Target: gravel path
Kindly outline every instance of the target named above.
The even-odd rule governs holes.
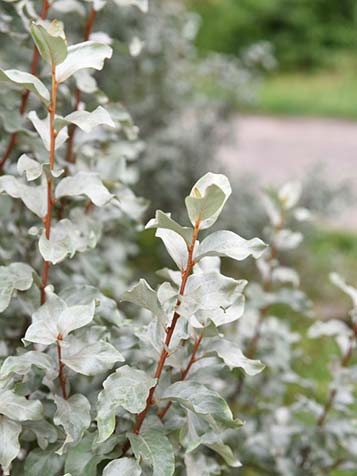
[[[263,185],[270,184],[280,184],[289,179],[296,178],[300,179],[316,165],[322,162],[326,173],[326,178],[335,184],[347,179],[357,191],[357,123],[347,121],[328,119],[286,118],[280,118],[253,116],[242,116],[233,121],[234,136],[232,144],[222,146],[219,157],[226,168],[228,174],[241,173],[253,173],[257,175],[257,182]],[[356,206],[344,212],[337,225],[357,229],[357,202]]]

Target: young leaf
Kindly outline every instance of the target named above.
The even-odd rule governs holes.
[[[8,266],[0,266],[0,312],[4,311],[8,306],[10,302],[12,295],[15,290],[23,291],[28,290],[31,286],[33,282],[33,269],[29,265],[22,263],[13,263]]]
[[[188,251],[187,246],[183,238],[175,232],[171,230],[167,229],[158,229],[155,236],[161,238],[168,252],[180,270],[183,271],[187,265],[188,257]]]
[[[140,476],[142,472],[140,467],[136,461],[131,458],[124,457],[119,459],[111,461],[103,470],[103,476]]]
[[[198,221],[200,221],[200,228],[205,229],[210,227],[215,223],[231,193],[231,188],[228,180],[224,175],[218,174],[208,173],[199,179],[193,187],[189,196],[184,199],[190,220],[193,225]]]
[[[104,381],[103,386],[103,390],[98,397],[98,410],[97,417],[99,436],[99,442],[103,442],[113,433],[115,426],[115,414],[118,407],[122,407],[130,413],[137,414],[144,410],[150,389],[155,385],[156,379],[151,378],[143,371],[125,365],[119,368]]]
[[[27,330],[24,339],[25,341],[48,345],[57,341],[59,337],[63,339],[72,331],[88,324],[93,318],[95,310],[95,305],[94,301],[88,305],[81,305],[69,306],[60,298],[51,292],[47,292],[47,301],[32,316],[32,323]]]
[[[87,41],[69,47],[67,57],[63,63],[56,68],[56,80],[61,83],[81,69],[90,68],[98,70],[102,70],[105,58],[111,58],[112,54],[112,48],[104,44],[91,41]]]
[[[53,67],[63,62],[67,56],[67,45],[63,29],[61,25],[57,20],[53,20],[47,29],[41,24],[32,23],[31,28],[31,33],[35,43],[43,59],[53,66]]]
[[[184,227],[180,225],[175,221],[171,217],[171,213],[165,213],[158,209],[155,214],[155,218],[153,218],[146,224],[145,229],[150,229],[154,228],[161,229],[166,229],[174,231],[184,239],[187,245],[191,245],[193,229],[190,227]]]
[[[58,396],[55,396],[55,401],[57,408],[54,418],[54,424],[62,426],[66,434],[66,438],[61,448],[57,452],[58,454],[62,454],[67,444],[71,443],[75,443],[79,441],[84,432],[89,426],[91,422],[90,409],[90,404],[85,396],[80,394],[75,394],[66,400]]]
[[[175,469],[175,464],[173,448],[168,438],[162,431],[154,429],[144,429],[139,435],[133,434],[129,434],[128,436],[130,440],[133,451],[137,459],[141,458],[152,466],[153,470],[152,476],[173,476]]]
[[[16,458],[20,451],[19,436],[21,429],[21,425],[9,419],[4,416],[0,415],[0,442],[1,440],[0,449],[0,466],[3,470],[5,475],[9,475],[9,468],[12,461]]]
[[[153,313],[155,317],[157,317],[162,324],[166,326],[167,318],[165,313],[161,307],[156,293],[144,279],[141,279],[140,281],[127,291],[121,296],[121,300],[133,303],[138,305],[148,310]]]
[[[101,207],[109,202],[114,197],[103,184],[99,177],[96,173],[88,172],[78,172],[76,175],[63,178],[56,187],[55,195],[56,199],[66,196],[77,196],[84,195],[88,197],[94,205]]]
[[[171,385],[162,392],[161,400],[167,400],[177,402],[182,406],[200,416],[210,424],[215,429],[222,428],[235,428],[241,425],[240,420],[234,420],[232,413],[225,400],[217,393],[209,389],[200,383],[188,381],[180,381]]]
[[[44,84],[35,76],[29,73],[23,72],[16,70],[11,69],[9,70],[4,70],[0,69],[0,81],[9,82],[20,86],[32,92],[39,97],[39,99],[48,105],[50,101],[50,94],[48,90]]]
[[[245,259],[250,255],[258,259],[266,249],[267,245],[263,241],[258,238],[254,238],[250,240],[246,240],[235,233],[230,231],[223,230],[215,232],[205,238],[200,245],[197,253],[196,260],[197,261],[206,256],[213,256],[228,257],[240,261]]]
[[[4,415],[13,420],[21,422],[27,420],[38,420],[43,417],[42,410],[42,405],[40,401],[36,400],[29,400],[22,396],[16,394],[10,390],[0,390],[0,415]]]

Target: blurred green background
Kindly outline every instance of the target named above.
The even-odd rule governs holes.
[[[262,85],[254,111],[266,113],[291,114],[349,118],[357,119],[357,59],[356,55],[357,37],[357,2],[353,0],[188,0],[188,5],[202,17],[202,23],[197,40],[197,44],[201,52],[216,51],[236,55],[253,42],[265,40],[270,42],[273,46],[278,63],[276,68]]]

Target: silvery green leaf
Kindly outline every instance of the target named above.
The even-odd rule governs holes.
[[[18,160],[17,165],[18,174],[22,175],[25,173],[28,181],[34,180],[41,176],[43,168],[41,164],[37,161],[30,158],[27,154],[22,154]]]
[[[65,196],[79,196],[84,195],[88,197],[93,204],[100,207],[106,204],[111,200],[113,196],[103,184],[99,177],[96,173],[88,172],[78,172],[76,175],[63,178],[58,184],[55,191],[56,200]]]
[[[217,353],[217,354],[231,370],[235,368],[239,368],[243,369],[246,374],[250,376],[253,376],[261,372],[266,366],[259,360],[253,360],[248,358],[244,355],[239,347],[236,342],[229,340],[221,338],[214,338],[212,339],[208,339],[207,350],[212,351]]]
[[[246,240],[235,233],[230,231],[222,230],[213,233],[205,238],[200,245],[197,254],[196,259],[197,261],[205,256],[213,256],[228,257],[237,260],[243,260],[252,255],[255,259],[259,258],[266,249],[267,245],[263,241],[258,238],[254,238],[250,240]]]
[[[102,70],[105,58],[111,58],[112,54],[112,48],[104,44],[91,41],[87,41],[68,47],[68,55],[64,62],[59,65],[56,69],[56,80],[61,83],[81,69],[92,68],[98,70]]]
[[[28,265],[24,263],[13,263],[8,266],[0,266],[0,312],[4,311],[10,303],[11,298],[15,290],[23,291],[27,290],[32,286],[33,280],[33,269]]]
[[[91,304],[85,305],[81,305],[69,306],[60,298],[46,288],[47,294],[47,300],[32,316],[32,323],[27,330],[24,339],[25,341],[48,345],[57,341],[58,337],[64,338],[72,331],[88,324],[93,318],[95,310],[95,305],[94,300]]]
[[[84,17],[86,13],[85,7],[79,1],[75,0],[56,0],[52,7],[55,11],[62,13],[68,13],[75,12],[79,14],[80,16]]]
[[[62,25],[57,20],[53,20],[51,24],[47,27],[38,23],[32,23],[31,28],[31,34],[42,58],[54,67],[64,61],[67,56],[67,45]]]
[[[103,340],[93,343],[82,342],[80,338],[75,340],[71,339],[69,346],[63,346],[62,355],[63,355],[62,359],[63,363],[75,372],[89,376],[93,376],[110,370],[116,362],[123,362],[124,358],[118,350],[111,344]]]
[[[0,193],[6,193],[13,198],[20,198],[27,208],[39,217],[42,218],[47,215],[47,184],[43,179],[40,186],[30,186],[23,183],[12,176],[8,175],[0,176]]]
[[[160,399],[179,403],[183,407],[191,411],[200,416],[205,420],[214,428],[236,428],[241,425],[240,421],[234,419],[231,411],[225,400],[216,392],[197,382],[185,381],[180,381],[171,385],[162,392]]]
[[[340,320],[333,319],[326,321],[320,321],[316,322],[309,328],[308,333],[309,338],[316,338],[322,336],[348,336],[351,332],[351,330],[347,324]]]
[[[98,397],[98,411],[96,419],[98,423],[99,438],[98,442],[103,442],[113,433],[115,426],[115,416],[117,408],[122,407],[130,413],[137,414],[144,410],[150,389],[156,384],[156,380],[147,375],[144,371],[133,368],[126,365],[119,368],[104,381],[103,388]]]
[[[140,279],[140,281],[127,291],[121,296],[121,300],[133,303],[138,305],[148,310],[154,314],[159,320],[164,325],[166,325],[167,317],[165,313],[161,307],[156,293],[144,279]]]
[[[180,225],[175,221],[171,217],[171,213],[165,213],[158,209],[155,214],[155,218],[153,218],[146,224],[145,229],[157,228],[160,229],[168,229],[174,231],[184,239],[187,245],[191,245],[193,229],[190,227],[184,227]]]
[[[10,82],[17,85],[29,90],[39,97],[46,105],[50,102],[50,94],[48,90],[44,84],[35,76],[29,73],[23,72],[16,70],[11,69],[9,70],[4,70],[0,69],[0,81],[6,82]]]
[[[132,220],[137,221],[141,221],[144,214],[148,207],[148,202],[145,198],[136,196],[131,189],[125,186],[121,186],[115,193],[115,195],[119,202],[119,206],[122,211]]]
[[[280,250],[290,250],[295,248],[302,242],[303,238],[302,233],[298,232],[294,232],[290,230],[286,229],[282,229],[275,234],[274,241],[275,247]]]
[[[307,209],[303,207],[299,207],[294,210],[294,214],[293,215],[296,220],[301,222],[313,220],[313,215],[310,210]]]
[[[9,471],[11,462],[16,458],[20,451],[19,437],[21,430],[21,426],[20,424],[9,419],[4,416],[0,415],[0,439],[1,443],[0,448],[0,465],[5,475],[10,475]]]
[[[144,429],[139,435],[133,434],[128,435],[131,443],[131,447],[137,459],[143,458],[144,461],[152,466],[153,471],[151,476],[173,476],[175,469],[175,461],[173,448],[169,440],[162,430],[152,429]]]
[[[243,295],[239,294],[236,300],[230,305],[226,307],[222,306],[216,309],[202,310],[197,311],[194,316],[196,320],[200,325],[200,327],[206,326],[211,322],[217,327],[228,324],[237,320],[242,316],[244,311],[245,305],[245,299]],[[195,327],[194,322],[190,320],[191,325]]]
[[[48,447],[49,443],[53,443],[57,441],[58,437],[58,433],[56,428],[46,420],[42,418],[42,420],[31,421],[27,421],[22,424],[23,430],[29,430],[35,434],[39,447],[43,450]]]
[[[42,405],[40,401],[34,400],[30,400],[20,395],[15,394],[12,390],[0,390],[0,414],[4,415],[13,420],[17,421],[34,420],[38,420],[43,417],[42,410]]]
[[[51,233],[49,241],[46,237],[44,229],[39,240],[39,249],[42,256],[46,261],[56,264],[64,260],[67,256],[71,258],[75,255],[76,252],[83,252],[90,248],[94,248],[97,242],[97,237],[95,233],[90,230],[87,236],[80,227],[76,226],[73,222],[66,218],[59,221],[51,227]]]
[[[142,472],[140,467],[136,461],[131,458],[124,457],[119,459],[111,461],[103,470],[103,476],[140,476]]]
[[[224,308],[231,306],[239,296],[247,283],[245,280],[237,280],[224,276],[218,272],[212,271],[213,272],[193,274],[188,278],[184,295],[181,298],[181,303],[179,309],[179,313],[187,317],[200,310],[206,310]]]
[[[278,192],[278,196],[280,201],[284,209],[290,209],[296,205],[300,198],[302,190],[301,184],[298,182],[288,182],[282,186]]]
[[[66,438],[61,448],[57,452],[58,454],[62,454],[67,444],[71,443],[75,443],[79,441],[84,432],[89,426],[91,422],[90,409],[90,404],[85,396],[81,394],[76,394],[71,396],[66,400],[58,396],[53,397],[57,408],[53,421],[58,426],[62,426],[66,434]]]
[[[49,151],[50,149],[50,141],[51,143],[50,135],[51,137],[50,130],[50,118],[49,114],[43,119],[39,118],[36,111],[30,111],[28,114],[28,118],[29,118],[40,137],[46,150]],[[56,150],[63,145],[63,143],[67,140],[68,136],[67,132],[67,128],[62,128],[59,132],[55,140],[55,148]]]
[[[357,307],[357,289],[347,284],[345,280],[337,273],[331,273],[330,276],[330,281],[339,288],[351,298],[355,307]]]
[[[63,456],[56,454],[53,448],[50,448],[45,450],[35,449],[30,452],[26,457],[24,468],[24,475],[29,476],[38,476],[42,475],[51,476],[58,476],[59,472],[62,470],[64,462]]]
[[[155,236],[161,238],[168,252],[180,270],[182,271],[186,268],[188,260],[188,251],[187,246],[183,238],[175,232],[171,230],[167,229],[158,229]]]
[[[231,187],[229,181],[224,175],[220,174],[208,173],[199,179],[193,187],[189,196],[184,199],[190,220],[193,225],[198,221],[200,222],[200,229],[205,229],[210,227],[215,223],[231,193]]]
[[[75,77],[76,85],[78,89],[82,92],[89,94],[92,94],[98,90],[98,86],[96,81],[94,77],[92,76],[90,71],[84,70],[80,70],[74,75]]]
[[[7,357],[0,368],[0,379],[5,378],[12,374],[16,373],[15,374],[24,376],[31,370],[32,366],[34,366],[42,370],[45,370],[46,374],[56,374],[56,369],[55,361],[48,355],[42,352],[36,351],[29,351],[25,353],[20,355]]]
[[[112,119],[106,109],[99,105],[94,111],[90,112],[83,110],[79,110],[75,111],[68,115],[63,118],[61,117],[56,118],[55,123],[55,127],[57,131],[61,130],[64,127],[71,124],[74,124],[82,130],[87,133],[91,132],[94,128],[100,125],[105,125],[110,127],[115,128],[115,125]]]
[[[149,1],[147,0],[114,0],[114,1],[117,5],[121,7],[132,6],[137,6],[141,11],[145,13],[148,12],[149,6]]]

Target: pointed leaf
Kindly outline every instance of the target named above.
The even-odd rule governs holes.
[[[193,229],[190,227],[184,227],[180,225],[175,221],[171,217],[171,213],[165,213],[158,209],[155,214],[155,218],[153,218],[146,224],[145,229],[150,229],[154,228],[161,229],[166,229],[174,231],[184,239],[187,245],[191,245]]]
[[[92,131],[95,128],[100,125],[105,125],[114,128],[116,127],[115,124],[106,109],[99,105],[94,111],[90,112],[83,110],[75,111],[68,115],[63,118],[56,118],[55,127],[57,131],[67,125],[74,124],[85,132],[88,133]]]
[[[21,429],[21,425],[5,417],[0,415],[0,442],[1,440],[0,449],[0,466],[3,470],[4,474],[6,475],[10,474],[9,469],[11,462],[16,458],[20,451],[19,436]]]
[[[30,186],[22,183],[13,176],[7,175],[0,177],[0,193],[6,193],[13,198],[20,198],[27,208],[39,217],[42,218],[47,214],[47,185],[44,179],[39,186]]]
[[[175,232],[171,230],[167,229],[158,229],[155,236],[161,238],[168,252],[180,270],[182,271],[186,268],[188,259],[188,251],[187,246],[183,238]]]
[[[91,41],[87,41],[68,47],[68,55],[64,62],[56,68],[56,80],[61,83],[81,69],[90,68],[98,70],[102,70],[105,58],[111,58],[112,54],[112,48],[104,44]]]
[[[56,199],[66,196],[77,196],[84,195],[88,197],[95,206],[102,206],[106,204],[111,200],[113,196],[103,184],[99,177],[96,173],[86,172],[78,172],[76,175],[63,178],[56,187],[55,195]]]
[[[62,26],[57,20],[53,20],[47,29],[43,25],[36,23],[32,23],[31,28],[31,34],[42,58],[53,66],[53,67],[63,62],[67,56],[67,46],[65,37]]]
[[[33,269],[29,265],[22,263],[13,263],[8,266],[0,266],[0,312],[4,311],[8,306],[10,302],[12,295],[15,290],[23,291],[28,290],[31,286],[33,282]]]
[[[13,83],[27,89],[32,92],[39,97],[41,101],[48,105],[50,101],[50,94],[48,90],[44,84],[35,76],[31,74],[12,69],[8,70],[4,70],[0,69],[0,81],[4,81]]]
[[[30,111],[28,114],[28,118],[29,118],[40,137],[46,150],[50,152],[50,145],[51,141],[50,136],[51,136],[50,131],[50,118],[49,114],[43,119],[39,118],[36,111]],[[55,144],[55,149],[57,150],[67,140],[68,136],[67,132],[67,128],[61,129],[56,137]]]

